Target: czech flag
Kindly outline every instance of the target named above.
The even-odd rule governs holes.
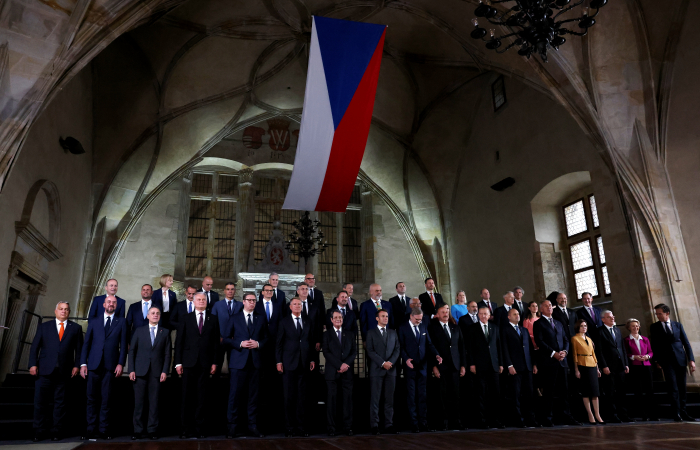
[[[385,36],[386,26],[313,16],[313,21],[308,72],[302,117],[294,167],[283,209],[318,211],[345,212],[359,171],[368,136],[373,109]]]

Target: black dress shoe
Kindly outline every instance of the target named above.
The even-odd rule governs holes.
[[[264,435],[256,428],[251,428],[247,431],[249,431],[250,436],[260,438],[264,437]]]
[[[373,435],[380,435],[380,432],[378,427],[371,427],[370,434]]]
[[[384,434],[399,434],[398,430],[396,430],[393,426],[389,426],[391,427],[387,427],[384,431]]]
[[[353,430],[352,429],[348,429],[346,432],[346,435],[349,436],[353,436],[354,434]]]
[[[680,415],[683,420],[683,421],[692,422],[697,422],[697,419],[694,418],[687,413],[685,412],[684,412],[680,414]]]
[[[412,425],[411,428],[411,432],[415,433],[419,433],[420,431],[419,426],[417,425]]]
[[[681,416],[677,415],[672,419],[676,422],[683,422],[683,418],[682,420]]]

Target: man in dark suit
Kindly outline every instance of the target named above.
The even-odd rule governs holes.
[[[520,314],[515,307],[508,312],[509,322],[500,329],[503,366],[507,372],[506,384],[507,388],[506,398],[510,404],[512,412],[509,416],[512,420],[514,426],[519,428],[539,426],[535,417],[533,382],[532,375],[537,373],[537,366],[532,362],[533,352],[528,330],[520,325]]]
[[[360,327],[363,341],[366,341],[366,335],[369,329],[376,326],[376,315],[378,310],[383,309],[388,312],[388,327],[393,330],[393,320],[392,307],[389,301],[382,300],[382,287],[378,284],[375,283],[369,286],[370,299],[364,302],[360,306]]]
[[[68,319],[70,312],[70,305],[66,302],[59,302],[55,309],[55,320],[44,322],[38,327],[32,344],[29,356],[29,371],[32,376],[38,377],[35,382],[34,401],[34,443],[43,440],[50,428],[52,441],[58,441],[62,438],[66,428],[66,410],[65,395],[67,382],[79,372],[80,359],[83,342],[82,328]],[[51,414],[46,410],[53,402],[53,424],[50,423]]]
[[[489,308],[490,314],[489,320],[495,320],[495,312],[498,307],[498,304],[490,299],[490,294],[489,289],[483,288],[480,295],[482,299],[477,303],[478,308],[485,307]]]
[[[282,289],[278,289],[279,279],[279,275],[273,271],[269,276],[268,283],[272,289],[272,300],[281,303],[282,305],[286,305],[286,294]],[[258,301],[262,301],[264,297],[262,290],[259,295]]]
[[[489,321],[490,311],[487,306],[481,306],[478,313],[479,323],[468,327],[468,343],[467,354],[470,371],[474,376],[475,383],[479,397],[479,409],[480,413],[479,428],[505,428],[498,419],[498,400],[500,396],[499,375],[503,370],[503,365],[501,361],[501,343],[498,328],[494,322]]]
[[[366,343],[367,355],[369,360],[370,396],[370,418],[371,434],[379,436],[379,409],[380,399],[384,398],[384,430],[386,434],[397,434],[393,426],[393,413],[394,393],[396,381],[396,364],[400,355],[400,349],[398,337],[395,330],[389,329],[389,315],[388,311],[381,309],[376,312],[376,325],[367,331]]]
[[[599,369],[602,374],[600,381],[603,392],[605,409],[607,410],[606,421],[614,423],[627,422],[635,422],[627,414],[627,410],[625,406],[626,398],[625,374],[629,373],[628,360],[627,355],[620,332],[616,327],[613,313],[607,309],[601,313],[603,324],[598,330],[598,337],[595,347],[595,351]]]
[[[110,440],[109,419],[109,414],[111,403],[112,382],[121,375],[127,354],[127,334],[126,319],[116,316],[115,312],[117,303],[116,298],[112,296],[105,298],[103,306],[104,312],[102,316],[90,319],[85,337],[85,342],[82,348],[80,373],[83,378],[87,378],[87,426],[86,433],[81,439],[94,439],[96,429],[98,425],[98,413],[97,409],[99,404],[99,430],[101,437]]]
[[[226,338],[230,336],[230,331],[232,316],[243,308],[243,303],[234,299],[236,289],[234,283],[229,282],[225,285],[224,292],[224,299],[217,301],[211,308],[211,312],[212,316],[216,316],[219,322],[219,327],[221,338]],[[217,364],[217,372],[215,375],[216,380],[220,377],[224,362],[227,352],[221,350]]]
[[[105,286],[105,295],[94,297],[89,310],[87,318],[90,319],[103,316],[104,312],[103,303],[104,305],[105,298],[109,297],[117,300],[115,314],[118,317],[124,318],[126,313],[126,304],[125,300],[118,297],[116,295],[118,288],[118,281],[115,279],[109,279]]]
[[[410,298],[406,294],[406,286],[404,282],[398,282],[396,285],[396,289],[397,295],[389,299],[394,317],[394,326],[396,330],[399,330],[401,326],[409,320],[411,310],[409,305],[410,303]]]
[[[148,324],[136,329],[132,334],[128,355],[130,372],[129,377],[134,384],[134,410],[133,421],[134,433],[131,440],[141,439],[144,435],[146,429],[151,440],[158,439],[157,431],[159,423],[159,399],[161,383],[166,382],[171,360],[171,342],[170,331],[159,325],[161,312],[158,306],[151,306],[147,314]],[[148,406],[148,416],[147,427],[144,423],[144,409],[146,402]]]
[[[554,307],[552,315],[555,320],[557,320],[563,324],[569,340],[576,334],[574,327],[577,321],[576,313],[577,312],[567,307],[568,300],[566,294],[562,293],[557,293],[556,300],[557,305]]]
[[[263,437],[257,426],[257,412],[259,385],[259,370],[261,366],[260,350],[268,344],[267,324],[264,316],[255,311],[256,297],[254,293],[245,293],[243,301],[243,309],[234,314],[231,321],[232,325],[229,329],[229,335],[223,341],[223,345],[229,348],[229,363],[230,385],[228,408],[228,429],[227,438],[233,438],[238,435],[237,430],[239,412],[239,406],[247,395],[247,429],[249,434],[255,437]]]
[[[523,301],[524,290],[521,286],[516,286],[513,288],[514,302],[513,306],[519,313],[521,323],[520,324],[521,326],[524,318],[527,307],[527,303]]]
[[[652,360],[663,370],[667,388],[670,398],[673,417],[676,422],[697,420],[688,414],[686,410],[686,379],[688,366],[691,374],[695,372],[696,368],[693,352],[687,336],[681,323],[670,320],[670,308],[664,304],[659,304],[654,307],[658,322],[651,325],[649,338],[652,346],[653,354]]]
[[[191,285],[188,285],[185,292],[186,296],[185,301],[179,302],[175,305],[170,317],[170,324],[173,330],[177,330],[179,324],[186,316],[188,314],[194,311],[194,296],[197,291],[197,288]]]
[[[427,399],[426,395],[427,369],[429,360],[436,359],[438,364],[442,364],[442,360],[431,340],[427,324],[423,322],[423,312],[418,308],[413,308],[409,315],[409,322],[405,323],[397,330],[407,387],[407,403],[411,425],[411,429],[414,433],[422,431],[433,431],[429,426],[427,420]]]
[[[553,426],[552,419],[553,415],[554,399],[558,394],[559,400],[557,404],[559,410],[557,416],[564,424],[581,425],[571,416],[568,399],[567,363],[566,359],[569,349],[569,340],[562,324],[552,317],[553,307],[549,300],[543,300],[539,307],[542,317],[534,323],[533,334],[540,353],[540,360],[537,364],[543,392],[541,418],[540,423],[547,428]]]
[[[588,335],[595,340],[597,338],[596,334],[599,327],[602,326],[601,309],[592,305],[592,295],[587,292],[582,294],[581,300],[583,304],[583,307],[576,310],[576,318],[577,320],[581,319],[587,322],[588,328]]]
[[[333,325],[332,317],[333,313],[337,311],[341,313],[343,320],[342,324],[343,330],[352,332],[356,335],[358,331],[357,318],[354,311],[349,308],[349,298],[348,293],[344,291],[340,291],[336,297],[337,303],[335,307],[329,308],[326,314],[326,330],[332,329]]]
[[[170,319],[173,312],[176,307],[177,301],[177,296],[175,292],[171,290],[173,282],[173,276],[169,274],[162,275],[159,283],[160,285],[160,289],[154,291],[151,298],[154,305],[160,304],[162,307],[161,319],[160,320],[159,325],[167,329],[172,330],[177,329],[171,323]]]
[[[327,388],[327,429],[329,436],[335,436],[336,432],[335,418],[338,413],[336,403],[338,390],[342,390],[342,411],[344,431],[347,435],[352,435],[352,407],[353,401],[352,397],[353,379],[353,363],[357,353],[355,333],[344,327],[344,319],[341,311],[337,309],[330,309],[332,325],[324,332],[322,347],[326,362],[325,369],[325,377]],[[342,291],[338,294],[339,306],[347,301],[347,293]],[[349,311],[345,317],[350,318],[353,311]]]
[[[316,280],[314,274],[308,273],[305,277],[305,282],[307,285],[309,290],[308,294],[308,298],[312,304],[316,304],[322,312],[325,310],[325,300],[322,291],[315,286]]]
[[[213,279],[209,276],[205,276],[202,281],[202,287],[197,291],[204,293],[207,299],[207,310],[210,311],[214,304],[219,301],[219,296],[218,292],[212,290],[213,286]]]
[[[421,308],[426,316],[431,319],[433,318],[438,307],[444,303],[441,294],[435,292],[435,282],[433,278],[430,277],[425,280],[426,291],[418,296],[421,302]]]
[[[161,309],[163,304],[157,304],[152,301],[152,286],[149,284],[144,284],[141,289],[141,301],[133,303],[129,306],[126,319],[128,334],[127,339],[130,343],[131,337],[136,329],[147,325],[149,321],[148,316],[148,312],[153,305]]]
[[[206,437],[205,432],[206,414],[205,407],[208,397],[209,383],[209,375],[215,375],[217,368],[216,364],[220,350],[220,339],[219,323],[216,317],[212,317],[207,305],[207,293],[199,292],[194,295],[194,302],[195,310],[184,317],[179,323],[176,337],[175,352],[175,368],[178,375],[182,376],[181,433],[180,438],[186,438],[193,435],[202,438]]]
[[[295,297],[290,302],[291,313],[281,319],[277,335],[276,348],[277,370],[283,375],[284,392],[286,437],[292,437],[295,433],[308,438],[309,434],[307,424],[308,419],[305,413],[305,400],[307,396],[307,382],[310,374],[314,369],[316,365],[314,357],[315,345],[311,320],[308,316],[303,316],[301,300]]]
[[[358,303],[356,299],[352,297],[354,292],[354,287],[352,283],[345,282],[342,286],[342,290],[347,291],[349,299],[348,300],[348,308],[354,312],[356,317],[359,317],[359,307]],[[337,298],[334,298],[330,307],[333,308],[337,306]]]
[[[495,318],[494,322],[499,328],[508,325],[509,321],[508,314],[511,309],[514,308],[514,295],[512,291],[508,291],[503,297],[504,301],[504,304],[496,309],[494,314]]]

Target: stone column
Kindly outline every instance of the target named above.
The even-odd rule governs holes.
[[[255,209],[254,198],[255,194],[253,184],[253,169],[245,167],[238,172],[238,198],[236,212],[235,246],[234,259],[234,271],[237,275],[240,272],[247,272],[251,246],[254,238],[254,231]]]

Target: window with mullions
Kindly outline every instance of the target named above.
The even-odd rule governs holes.
[[[563,216],[566,229],[568,245],[576,290],[578,299],[585,292],[589,292],[595,297],[600,296],[601,289],[606,296],[611,294],[611,290],[601,234],[592,235],[598,232],[599,222],[597,211],[597,206],[594,195],[590,195],[563,206]]]

